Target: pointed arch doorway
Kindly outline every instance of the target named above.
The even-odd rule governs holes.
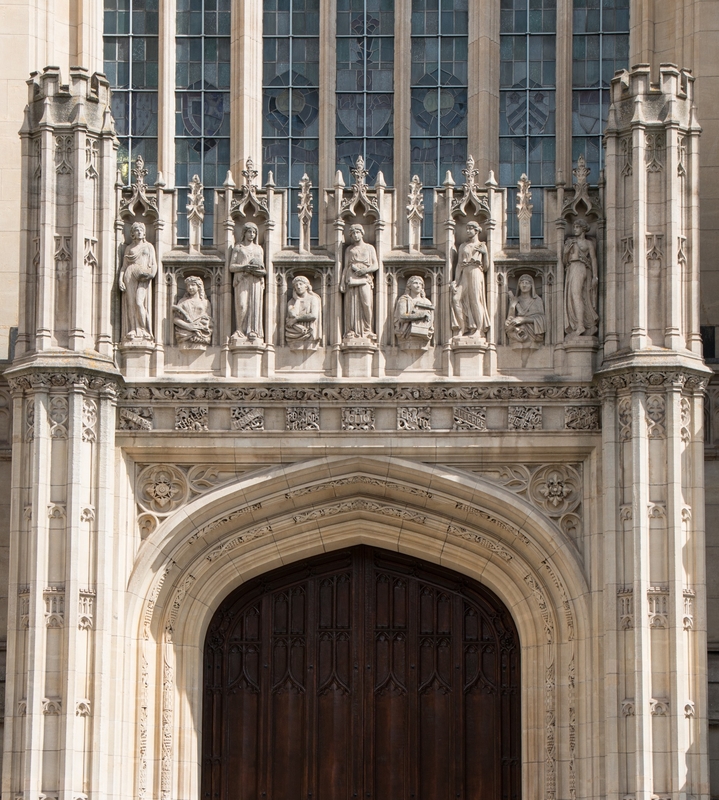
[[[518,635],[511,616],[496,595],[477,582],[426,562],[373,547],[357,546],[290,565],[247,582],[222,601],[209,626],[204,649],[202,798],[206,800],[349,800],[353,798],[395,800],[521,800],[520,725],[520,651]]]

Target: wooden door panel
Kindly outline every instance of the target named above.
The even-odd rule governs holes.
[[[242,586],[222,603],[209,628],[205,647],[202,800],[342,800],[356,798],[387,800],[520,800],[519,718],[519,642],[511,618],[497,598],[480,585],[423,562],[372,548],[356,547],[277,571]]]

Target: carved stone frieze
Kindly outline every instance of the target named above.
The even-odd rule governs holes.
[[[479,430],[483,431],[487,430],[486,421],[486,406],[455,406],[453,410],[453,430]]]
[[[485,385],[463,386],[419,384],[402,386],[317,386],[301,387],[277,385],[256,387],[243,385],[209,386],[183,385],[169,386],[137,385],[125,387],[120,391],[120,399],[125,402],[140,401],[170,402],[175,401],[261,401],[265,403],[282,403],[287,401],[340,403],[357,402],[390,403],[394,402],[421,401],[426,402],[536,400],[551,401],[596,399],[599,395],[594,387],[584,384],[535,386],[525,385]]]
[[[508,411],[508,430],[528,431],[542,429],[542,410],[541,406],[509,406]]]
[[[570,430],[576,430],[595,431],[600,429],[600,408],[597,406],[567,406],[565,409],[565,415],[564,428]]]
[[[286,430],[291,431],[320,431],[320,426],[319,407],[313,407],[301,406],[299,407],[291,407],[286,409]]]
[[[231,410],[231,424],[233,430],[248,431],[252,430],[257,431],[263,431],[265,419],[264,412],[264,408],[258,407],[233,407]]]
[[[136,407],[126,407],[118,409],[118,429],[132,431],[151,431],[153,428],[153,411],[152,407],[134,406]]]
[[[325,518],[352,511],[367,511],[395,518],[416,522],[420,524],[425,524],[427,520],[426,516],[408,509],[362,498],[358,498],[310,510],[293,516],[294,522],[299,524],[305,522]]]
[[[352,485],[369,485],[388,488],[394,490],[408,493],[429,499],[433,498],[433,494],[423,489],[407,484],[400,484],[369,476],[360,475],[349,476],[349,477],[336,479],[298,488],[285,493],[285,499],[291,499],[330,489]]]
[[[268,524],[264,524],[250,529],[238,535],[232,537],[222,542],[222,544],[215,548],[207,555],[206,560],[212,562],[243,544],[260,538],[272,532],[272,527]]]
[[[457,536],[467,541],[475,542],[492,553],[495,554],[504,561],[508,562],[512,560],[512,554],[502,545],[484,535],[470,531],[458,525],[450,524],[447,529],[448,533],[452,535]]]
[[[341,429],[344,431],[371,431],[375,430],[375,413],[373,407],[347,407],[342,409]]]
[[[401,407],[397,409],[397,430],[405,430],[418,431],[423,430],[427,431],[431,430],[431,410],[429,406],[421,407],[414,406],[412,407]]]
[[[118,380],[114,376],[100,375],[91,373],[40,371],[17,376],[8,376],[8,382],[13,391],[41,391],[53,388],[78,387],[106,393],[113,397],[118,392]]]
[[[208,406],[194,406],[192,407],[178,407],[175,411],[175,430],[184,431],[208,431]]]

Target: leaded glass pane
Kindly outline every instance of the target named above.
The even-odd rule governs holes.
[[[418,175],[425,189],[425,213],[421,238],[430,243],[433,233],[433,188],[441,187],[448,169],[458,178],[466,162],[467,154],[467,88],[468,72],[467,0],[413,0],[412,7],[411,76],[411,120],[410,124],[411,174]]]
[[[610,85],[615,71],[628,67],[629,55],[629,0],[574,0],[574,20],[572,86],[573,86],[572,103],[573,162],[576,166],[577,157],[584,155],[590,170],[589,182],[597,184],[603,164],[602,134],[608,115]]]
[[[537,189],[555,184],[556,140],[556,0],[500,0],[500,184],[508,189],[508,238],[510,242],[518,239],[518,225],[515,211],[517,181],[525,173]],[[533,194],[532,238],[541,239],[543,235],[543,193],[537,190]]]
[[[319,0],[264,0],[263,30],[263,178],[267,181],[268,173],[272,171],[276,187],[289,189],[288,218],[288,242],[296,245],[299,240],[296,194],[302,176],[306,173],[316,188],[319,178]],[[317,239],[317,213],[313,216],[311,237]]]
[[[104,69],[112,90],[112,109],[120,142],[118,153],[118,165],[123,181],[128,185],[131,177],[130,164],[139,155],[143,155],[148,171],[147,182],[155,182],[157,174],[158,50],[158,0],[104,0],[104,30],[103,49]]]
[[[350,170],[359,155],[364,156],[370,182],[375,179],[378,171],[382,170],[386,181],[391,184],[393,180],[393,166],[394,42],[394,0],[338,0],[337,4],[336,99],[336,148],[337,168],[343,172],[346,181],[350,182]]]
[[[186,243],[188,234],[185,208],[189,181],[197,174],[205,188],[206,199],[203,229],[203,244],[211,244],[213,237],[213,189],[222,186],[229,166],[230,134],[230,24],[231,0],[177,0],[176,28],[175,117],[175,166],[176,182],[179,189],[178,204],[178,243]]]

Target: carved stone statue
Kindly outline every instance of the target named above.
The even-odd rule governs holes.
[[[546,324],[544,304],[542,298],[537,295],[535,287],[534,278],[528,274],[523,274],[518,281],[518,292],[516,296],[510,290],[508,314],[505,323],[505,330],[510,346],[515,349],[534,349],[544,343]]]
[[[485,275],[488,265],[488,255],[486,245],[478,238],[482,228],[475,222],[469,222],[466,227],[467,239],[459,248],[454,280],[451,284],[452,299],[451,303],[452,317],[452,326],[455,336],[484,339],[490,324],[486,301]]]
[[[573,229],[574,236],[568,238],[564,246],[565,288],[565,331],[569,339],[585,336],[592,336],[597,333],[599,317],[596,311],[597,302],[598,269],[594,243],[585,236],[590,226],[583,220],[579,219],[574,222]]]
[[[202,278],[195,276],[190,276],[185,279],[186,295],[172,307],[176,340],[182,349],[203,349],[211,343],[212,333],[211,308],[210,303],[206,297]]]
[[[150,307],[151,291],[151,283],[157,273],[156,253],[153,245],[146,241],[146,229],[144,223],[136,222],[131,226],[132,243],[126,247],[118,279],[118,285],[122,295],[123,344],[144,344],[153,342]]]
[[[258,229],[254,223],[246,223],[242,230],[241,241],[232,248],[229,269],[233,275],[234,301],[237,328],[233,336],[236,340],[245,340],[251,343],[264,341],[263,316],[263,306],[266,270],[264,264],[264,255],[262,247],[257,243]]]
[[[374,283],[372,274],[379,269],[376,251],[372,245],[364,242],[364,230],[362,225],[356,224],[349,227],[350,243],[345,250],[344,265],[339,288],[344,295],[344,337],[348,339],[365,339],[376,340],[376,336],[372,329],[373,315]]]
[[[423,277],[416,275],[407,279],[405,293],[397,299],[394,312],[394,326],[400,349],[427,349],[433,335],[434,305],[426,296]]]
[[[313,292],[311,284],[308,278],[300,275],[295,277],[292,282],[293,288],[293,297],[288,303],[285,325],[285,336],[288,346],[293,350],[316,350],[321,339],[321,297]]]

